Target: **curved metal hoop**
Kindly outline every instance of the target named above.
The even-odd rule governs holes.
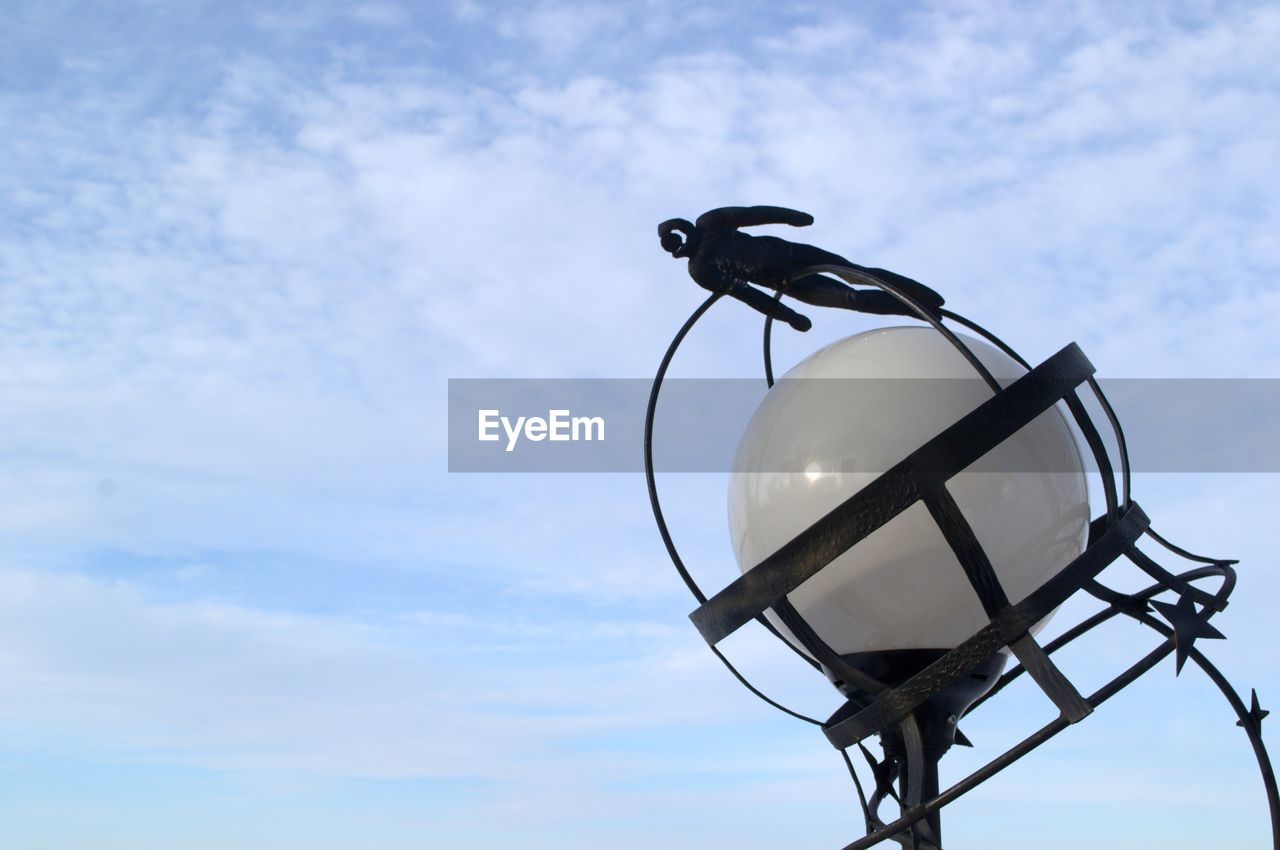
[[[1201,604],[1204,620],[1223,608],[1236,580],[1231,561],[1195,556],[1170,543],[1145,524],[1145,517],[1130,498],[1130,471],[1127,447],[1119,419],[1092,375],[1086,379],[1111,427],[1117,448],[1121,489],[1116,493],[1115,472],[1098,431],[1074,392],[1063,398],[1097,461],[1103,478],[1106,513],[1095,522],[1089,544],[1127,517],[1140,516],[1141,526],[1122,552],[1158,582],[1136,595],[1116,592],[1090,577],[1079,586],[1109,605],[1044,647],[1044,658],[1118,614],[1125,614],[1166,637],[1163,643],[1085,700],[1090,711],[1138,678],[1176,648],[1174,630],[1148,615],[1148,600],[1165,590],[1175,590]],[[892,837],[917,830],[917,838],[930,838],[922,820],[1050,739],[1080,717],[1071,718],[1064,714],[930,800],[920,800],[918,786],[908,792],[902,816],[887,824],[875,814],[881,799],[892,793],[892,774],[886,784],[887,760],[878,764],[858,739],[857,744],[877,775],[876,790],[869,801],[847,752],[848,744],[838,745],[857,790],[868,834],[843,850],[862,850]],[[660,389],[676,352],[696,323],[721,296],[715,293],[694,311],[673,339],[664,356],[651,389],[644,431],[645,472],[652,510],[670,558],[697,601],[704,606],[709,602],[681,559],[663,516],[652,459],[652,438]],[[970,320],[945,309],[937,317],[891,285],[863,271],[837,266],[818,266],[796,274],[830,273],[850,283],[873,285],[892,294],[943,335],[974,368],[996,395],[1003,389],[967,345],[941,323],[946,318],[974,331],[1027,369],[1032,367],[1000,338]],[[1261,733],[1257,707],[1248,708],[1224,676],[1193,646],[1185,655],[1202,668],[1229,701],[1253,748],[1266,789],[1275,850],[1280,850],[1280,795]],[[761,614],[753,617],[812,666],[829,666],[845,674],[838,655],[812,633],[785,600],[774,612],[799,636],[814,657],[807,656],[785,639]],[[1209,565],[1174,575],[1137,550],[1133,542],[1144,533],[1175,555]],[[776,702],[752,685],[710,641],[711,649],[737,679],[762,700],[791,715],[830,731],[840,712],[824,724]],[[991,691],[971,707],[970,712],[1029,669],[1025,661],[1001,677]],[[765,379],[772,386],[771,318],[765,318],[763,347]],[[875,681],[854,680],[882,702],[898,694]],[[1211,576],[1222,577],[1222,586],[1212,595],[1194,587],[1191,582]],[[864,703],[852,706],[866,713],[875,708]],[[1031,674],[1049,692],[1037,670]],[[908,774],[919,772],[908,765]]]
[[[693,596],[701,602],[708,600],[684,564],[668,528],[659,498],[653,462],[652,438],[658,400],[666,373],[681,343],[697,322],[720,298],[721,294],[713,294],[694,311],[676,334],[663,357],[651,389],[647,406],[643,440],[645,475],[652,511],[670,559]],[[763,701],[791,716],[820,727],[822,722],[798,712],[770,698],[751,683],[728,659],[717,647],[711,647],[714,653],[735,678]],[[761,616],[760,622],[778,638],[782,639],[774,627]],[[797,652],[806,661],[817,666],[812,660]]]

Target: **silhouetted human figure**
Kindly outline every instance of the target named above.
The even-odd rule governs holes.
[[[776,206],[718,207],[699,216],[695,225],[681,218],[666,220],[657,227],[662,247],[677,258],[688,257],[688,273],[703,288],[735,297],[764,314],[786,322],[797,330],[806,331],[812,326],[809,319],[749,284],[761,285],[810,304],[888,315],[914,315],[910,309],[890,293],[880,290],[859,290],[816,273],[789,280],[793,274],[810,267],[822,265],[843,265],[879,277],[936,314],[945,301],[940,295],[919,282],[881,268],[865,268],[823,249],[770,236],[753,236],[739,232],[739,228],[770,224],[784,224],[801,227],[814,223],[811,214]]]

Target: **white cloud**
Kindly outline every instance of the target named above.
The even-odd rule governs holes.
[[[396,4],[387,2],[366,2],[355,6],[350,12],[351,17],[359,22],[373,26],[390,27],[405,24],[408,20],[404,9]]]
[[[1168,29],[1154,42],[1123,26],[1046,51],[1046,34],[1017,16],[998,24],[973,9],[923,31],[939,50],[895,39],[868,45],[863,59],[816,74],[801,56],[754,64],[718,54],[664,59],[626,82],[590,74],[559,82],[528,80],[514,89],[401,75],[372,84],[344,78],[341,67],[313,82],[261,59],[233,63],[200,113],[133,121],[130,100],[66,102],[56,118],[27,120],[13,144],[23,164],[10,175],[35,229],[9,235],[2,257],[22,282],[4,296],[9,413],[21,453],[38,457],[42,476],[73,475],[46,460],[53,453],[97,480],[113,465],[276,483],[318,469],[338,487],[379,468],[429,473],[441,451],[438,380],[460,375],[643,374],[697,292],[651,238],[655,220],[725,202],[777,201],[811,209],[819,218],[809,238],[863,261],[904,269],[946,292],[954,304],[1039,355],[1079,337],[1105,374],[1268,374],[1277,362],[1265,328],[1276,308],[1270,233],[1280,224],[1262,192],[1277,160],[1273,94],[1261,52],[1280,22],[1268,11],[1239,12],[1199,31]],[[737,329],[727,325],[689,353],[710,372],[741,369],[714,352]],[[1052,339],[1027,332],[1049,314],[1062,318]],[[1017,34],[1033,40],[1012,51],[999,43]],[[1208,343],[1207,327],[1236,329]],[[721,309],[741,322],[746,312],[732,303]]]
[[[548,57],[557,60],[564,60],[585,43],[607,38],[612,40],[620,37],[625,23],[630,16],[623,4],[589,3],[537,2],[525,7],[505,10],[497,19],[497,33],[506,38],[530,41]]]
[[[350,618],[266,611],[213,602],[159,602],[134,584],[9,568],[0,575],[2,667],[11,694],[0,711],[0,722],[27,728],[26,738],[71,740],[97,747],[132,750],[148,758],[244,772],[310,773],[332,777],[434,777],[502,780],[537,772],[647,770],[567,754],[574,741],[671,726],[742,723],[736,686],[685,631],[659,624],[587,624],[580,630],[532,618],[525,624],[486,621],[463,613],[425,611],[379,625]],[[739,645],[749,660],[763,648],[758,641]],[[584,660],[566,665],[578,653]]]

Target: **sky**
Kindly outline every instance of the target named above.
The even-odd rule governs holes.
[[[860,834],[855,797],[839,758],[816,730],[761,705],[720,668],[686,618],[694,604],[665,559],[640,474],[449,474],[445,450],[449,378],[645,378],[702,293],[657,245],[656,222],[727,204],[774,204],[813,213],[804,241],[923,280],[1037,362],[1075,339],[1105,377],[1280,378],[1280,66],[1280,7],[1256,3],[768,3],[640,2],[105,3],[7,0],[0,40],[0,843],[21,848],[559,848],[841,847]],[[946,811],[944,831],[955,846],[1055,848],[1142,844],[1174,848],[1265,842],[1267,815],[1255,764],[1226,704],[1195,669],[1175,678],[1170,660],[1086,720]],[[1273,607],[1275,474],[1138,475],[1134,493],[1157,527],[1190,550],[1242,559],[1239,589],[1208,652],[1245,693],[1256,686],[1265,708],[1280,690]],[[666,476],[663,502],[685,558],[712,590],[736,575],[725,519],[723,475]],[[759,322],[743,305],[720,304],[681,353],[676,376],[756,376]],[[832,688],[764,635],[741,634],[724,646],[770,692],[823,717],[840,704]],[[944,783],[1054,716],[1035,690],[1012,688],[963,725],[979,748],[946,757]],[[1149,634],[1118,624],[1062,659],[1067,674],[1095,687],[1155,644]],[[864,325],[816,314],[813,332],[778,335],[782,366]],[[1071,602],[1060,622],[1090,610]]]

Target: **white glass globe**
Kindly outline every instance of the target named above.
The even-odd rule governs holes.
[[[754,413],[738,445],[728,498],[732,541],[741,571],[746,572],[862,487],[993,395],[991,390],[941,333],[929,328],[891,327],[852,336],[813,353],[778,381]],[[855,545],[789,595],[789,599],[821,639],[841,654],[907,649],[950,650],[989,622],[957,559],[923,503],[918,502]],[[948,489],[976,534],[1012,603],[1023,599],[1083,551],[1089,524],[1087,483],[1079,449],[1064,414],[1054,406],[948,482]],[[988,343],[965,336],[963,340],[1000,382],[1006,384],[1027,371]],[[770,611],[770,620],[800,649],[794,637]]]

